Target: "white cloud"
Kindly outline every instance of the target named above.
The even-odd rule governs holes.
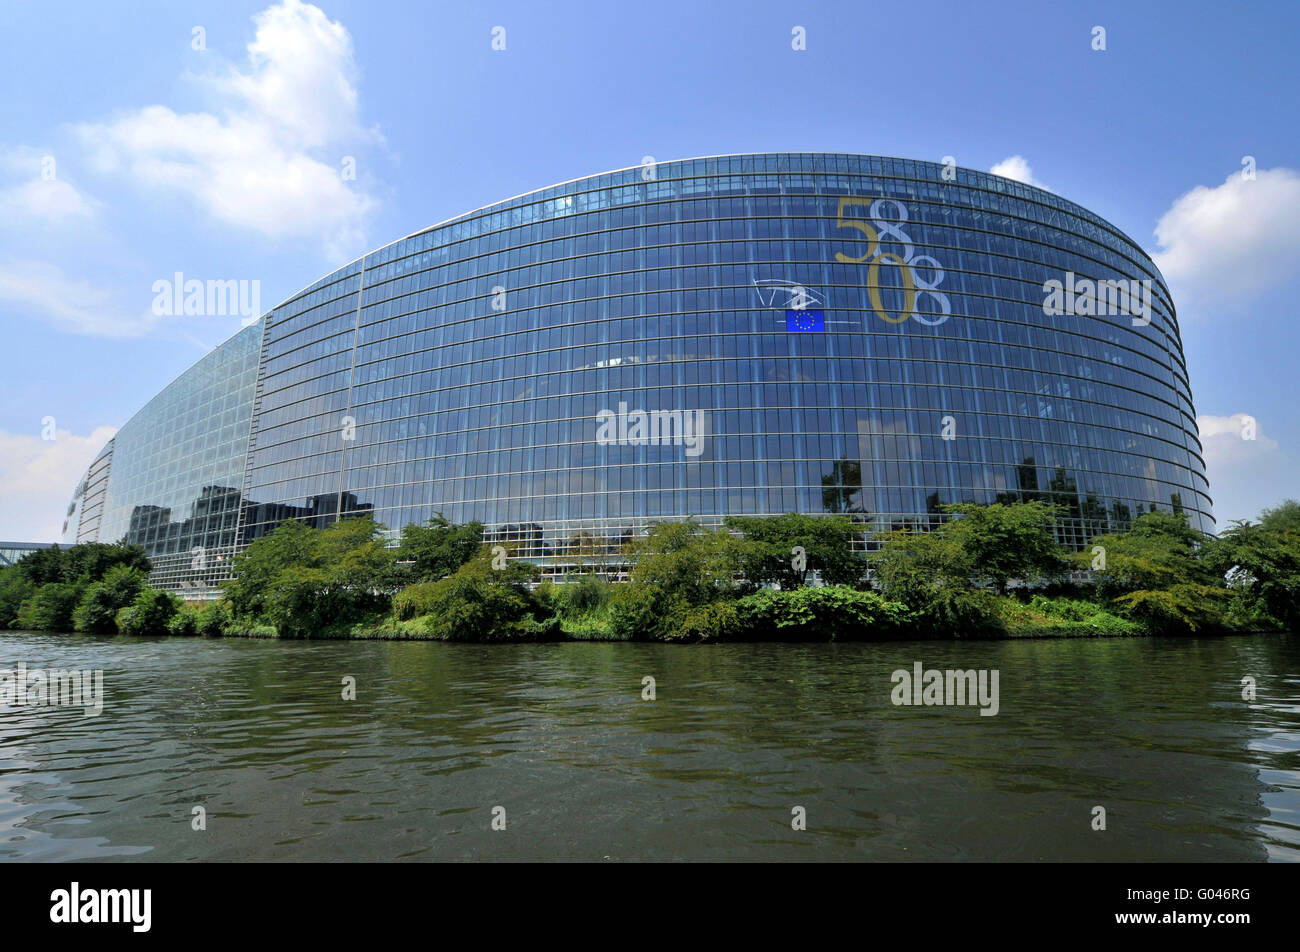
[[[69,219],[84,219],[93,215],[93,204],[69,183],[57,179],[48,181],[36,179],[0,191],[0,221],[11,223],[15,216],[26,215],[56,223]]]
[[[96,212],[99,204],[59,175],[59,168],[53,156],[30,147],[20,146],[0,151],[0,167],[12,181],[0,190],[0,225],[29,227],[31,223],[22,219],[39,219],[56,225],[66,221],[90,219]]]
[[[38,261],[0,262],[0,302],[8,302],[22,309],[28,309],[63,330],[87,335],[116,338],[134,338],[143,336],[154,329],[158,321],[148,309],[133,315],[118,306],[112,293],[66,275],[56,265]]]
[[[1237,172],[1213,189],[1200,185],[1176,199],[1156,225],[1155,234],[1161,249],[1153,254],[1183,312],[1201,314],[1209,310],[1242,305],[1300,274],[1300,174],[1289,168],[1259,170],[1252,181]]]
[[[1207,468],[1225,467],[1241,463],[1253,464],[1277,452],[1279,446],[1276,441],[1264,435],[1259,422],[1249,415],[1239,413],[1228,417],[1207,415],[1198,415],[1197,423]],[[1252,430],[1253,438],[1247,438]]]
[[[1197,418],[1205,459],[1217,528],[1220,532],[1235,520],[1257,519],[1262,509],[1275,505],[1286,498],[1295,496],[1295,462],[1277,441],[1265,436],[1257,421],[1254,440],[1243,439],[1243,430],[1249,415],[1238,413],[1228,417],[1203,415]]]
[[[337,142],[362,133],[357,123],[357,72],[350,35],[341,24],[329,20],[319,8],[290,0],[255,15],[257,35],[247,48],[252,69],[250,73],[231,72],[229,84],[252,108],[254,113],[293,135],[302,145],[315,146]]]
[[[77,436],[65,430],[57,430],[53,441],[42,440],[38,421],[30,435],[0,431],[0,485],[5,489],[0,495],[0,538],[11,541],[53,542],[59,540],[66,510],[77,484],[90,462],[116,432],[115,428],[105,426],[96,428],[89,436]]]
[[[285,0],[255,16],[256,36],[249,44],[246,68],[230,67],[203,80],[220,104],[220,113],[178,113],[165,105],[152,105],[105,123],[82,125],[77,130],[101,173],[125,172],[142,185],[177,190],[188,195],[213,218],[275,238],[304,237],[322,240],[331,254],[342,255],[364,244],[364,224],[377,202],[353,181],[350,188],[340,174],[346,147],[378,138],[362,130],[358,120],[357,70],[349,32],[314,6],[295,0]]]
[[[1027,160],[1022,156],[1017,154],[1009,157],[993,165],[990,170],[992,174],[1011,179],[1039,188],[1050,190],[1049,186],[1034,177],[1032,168]]]

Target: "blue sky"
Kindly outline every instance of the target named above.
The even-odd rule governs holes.
[[[357,255],[458,213],[554,182],[654,159],[766,150],[848,151],[955,161],[1044,184],[1117,224],[1159,260],[1175,296],[1220,526],[1300,494],[1295,346],[1300,270],[1300,135],[1295,99],[1300,6],[1294,3],[927,3],[662,2],[654,4],[333,2],[95,3],[8,2],[0,78],[0,318],[8,348],[0,397],[0,539],[53,540],[76,479],[106,438],[165,384],[240,326],[240,317],[156,317],[153,282],[173,277],[258,281],[263,311]],[[1242,439],[1243,414],[1256,420],[1255,439]],[[791,49],[795,26],[805,28],[806,50]],[[505,50],[491,49],[497,26],[504,27]],[[1096,26],[1105,28],[1105,50],[1093,50]],[[1254,158],[1255,177],[1242,176],[1245,156]]]

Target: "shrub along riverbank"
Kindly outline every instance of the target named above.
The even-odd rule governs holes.
[[[1300,504],[1290,500],[1253,522],[1235,523],[1215,539],[1193,530],[1181,514],[1153,512],[1134,518],[1125,532],[1099,537],[1082,553],[1065,553],[1054,542],[1055,508],[1037,502],[946,507],[956,517],[927,532],[893,531],[876,537],[879,549],[863,556],[850,545],[865,529],[847,516],[728,518],[724,527],[710,531],[688,522],[661,523],[627,545],[618,561],[631,566],[629,582],[611,583],[593,569],[562,584],[541,583],[534,565],[501,557],[501,547],[482,545],[482,524],[453,525],[440,517],[404,528],[397,548],[384,545],[381,526],[364,517],[346,519],[322,531],[288,522],[235,557],[235,573],[218,602],[190,603],[147,586],[148,561],[140,547],[97,543],[38,551],[0,572],[0,627],[34,630],[246,637],[427,639],[475,642],[597,640],[682,642],[879,640],[909,638],[1006,638],[1216,634],[1300,629]],[[1071,581],[1071,570],[1091,570],[1091,582]]]

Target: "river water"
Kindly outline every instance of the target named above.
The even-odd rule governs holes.
[[[0,667],[102,669],[105,707],[97,717],[78,707],[0,707],[0,861],[475,860],[934,860],[1295,861],[1300,858],[1300,637],[714,646],[583,644],[487,646],[410,642],[316,642],[105,638],[12,632],[0,634]],[[998,712],[984,717],[976,705],[895,706],[891,674],[923,668],[998,671]],[[1246,677],[1255,679],[1255,700],[1242,699]],[[355,678],[355,700],[344,700],[346,678]],[[654,700],[643,699],[646,677],[654,678]]]

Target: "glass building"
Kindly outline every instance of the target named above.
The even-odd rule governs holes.
[[[0,541],[0,568],[13,565],[29,554],[56,545],[51,543],[12,542]]]
[[[124,424],[91,465],[76,489],[63,530],[63,543],[124,541],[143,546],[153,563],[151,583],[192,597],[212,597],[229,574],[230,561],[239,541],[242,492],[262,332],[262,320],[240,331],[181,375]]]
[[[476,210],[376,250],[294,295],[185,373],[127,423],[78,486],[64,539],[141,542],[157,562],[156,581],[175,590],[213,591],[232,552],[290,518],[321,527],[348,513],[368,513],[393,530],[440,512],[453,522],[482,521],[488,537],[557,572],[617,547],[656,520],[693,518],[709,526],[732,514],[851,513],[871,530],[936,524],[944,503],[1044,499],[1062,505],[1061,542],[1075,547],[1152,509],[1186,512],[1195,528],[1213,531],[1211,501],[1175,313],[1164,279],[1141,247],[1100,217],[1052,193],[990,174],[927,162],[858,155],[783,153],[724,156],[644,165],[563,183]]]

